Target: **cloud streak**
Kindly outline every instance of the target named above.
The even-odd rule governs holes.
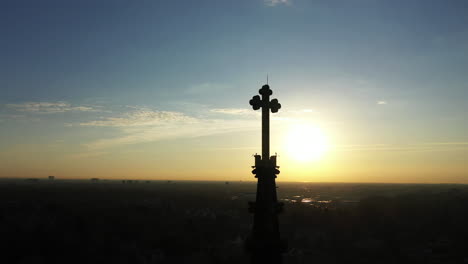
[[[6,107],[12,109],[16,111],[23,112],[43,114],[48,114],[68,112],[94,112],[99,110],[89,106],[73,106],[69,103],[62,101],[56,102],[28,102],[17,104],[6,104]]]
[[[229,89],[230,87],[229,85],[217,83],[205,82],[207,83],[203,83],[195,85],[190,86],[186,91],[188,94],[194,94],[192,95],[199,94],[203,94],[217,92],[223,91]]]
[[[399,144],[380,144],[358,145],[340,145],[334,146],[334,149],[338,151],[345,151],[360,152],[365,151],[402,152],[428,152],[451,151],[458,151],[456,150],[464,151],[468,150],[468,142],[427,142],[425,143]]]
[[[141,109],[132,112],[123,114],[123,116],[119,117],[109,117],[101,120],[97,120],[86,122],[81,123],[78,125],[84,126],[107,127],[127,127],[150,126],[165,125],[169,124],[182,123],[193,123],[197,121],[195,118],[191,117],[179,112],[163,111],[155,111],[148,109]]]
[[[292,2],[292,0],[264,0],[265,5],[272,7],[280,5],[290,5]]]
[[[259,116],[261,115],[261,111],[254,111],[250,109],[242,108],[217,108],[213,109],[210,109],[211,114],[212,113],[229,115],[234,116]]]
[[[111,115],[84,122],[67,124],[69,126],[76,126],[92,128],[111,129],[116,131],[118,135],[107,138],[99,138],[85,144],[88,150],[101,151],[105,149],[118,146],[184,138],[193,138],[220,134],[233,133],[258,130],[260,125],[259,118],[262,112],[244,108],[220,108],[206,109],[199,115],[190,115],[184,112],[172,111],[164,111],[143,107],[133,106],[127,111],[119,113],[115,112]],[[274,115],[270,118],[275,121],[288,123],[298,121],[292,117]],[[307,110],[299,112],[307,113],[311,111]]]
[[[121,116],[104,118],[100,120],[79,123],[80,126],[91,127],[112,127],[120,131],[121,136],[110,138],[99,139],[91,142],[85,145],[90,149],[97,150],[116,146],[180,138],[192,138],[211,135],[244,131],[255,129],[258,125],[255,120],[235,119],[230,120],[222,119],[214,119],[193,117],[180,112],[163,111],[159,111],[148,109],[141,109],[122,114]]]

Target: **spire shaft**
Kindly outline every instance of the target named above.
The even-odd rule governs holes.
[[[270,138],[269,132],[270,124],[269,114],[270,110],[269,107],[265,107],[269,105],[269,96],[267,93],[266,95],[262,95],[262,103],[264,107],[262,107],[262,159],[266,161],[267,160],[269,160],[270,155],[270,148],[269,144]]]

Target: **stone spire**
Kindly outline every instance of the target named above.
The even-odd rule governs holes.
[[[283,204],[277,202],[276,186],[275,179],[280,172],[276,163],[276,155],[269,157],[269,117],[270,111],[275,114],[281,107],[277,99],[269,100],[273,92],[268,85],[264,85],[259,91],[261,97],[257,94],[249,101],[254,110],[262,109],[262,156],[255,154],[255,165],[252,172],[258,180],[257,186],[256,201],[249,203],[249,211],[254,214],[254,220],[252,232],[246,243],[246,247],[251,255],[251,263],[267,263],[271,264],[282,263],[282,254],[287,248],[286,242],[280,238],[278,219],[278,215],[282,210]]]

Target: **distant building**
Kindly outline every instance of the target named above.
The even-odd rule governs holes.
[[[99,178],[91,178],[91,180],[90,178],[91,182],[98,182],[99,180]]]
[[[48,179],[52,181],[55,180],[55,176],[48,176]]]

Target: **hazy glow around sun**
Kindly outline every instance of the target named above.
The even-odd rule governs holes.
[[[328,148],[328,141],[326,136],[324,132],[318,127],[308,124],[303,123],[299,124],[293,125],[287,135],[286,142],[286,149],[289,155],[294,159],[301,162],[316,161],[320,159],[324,155]]]

